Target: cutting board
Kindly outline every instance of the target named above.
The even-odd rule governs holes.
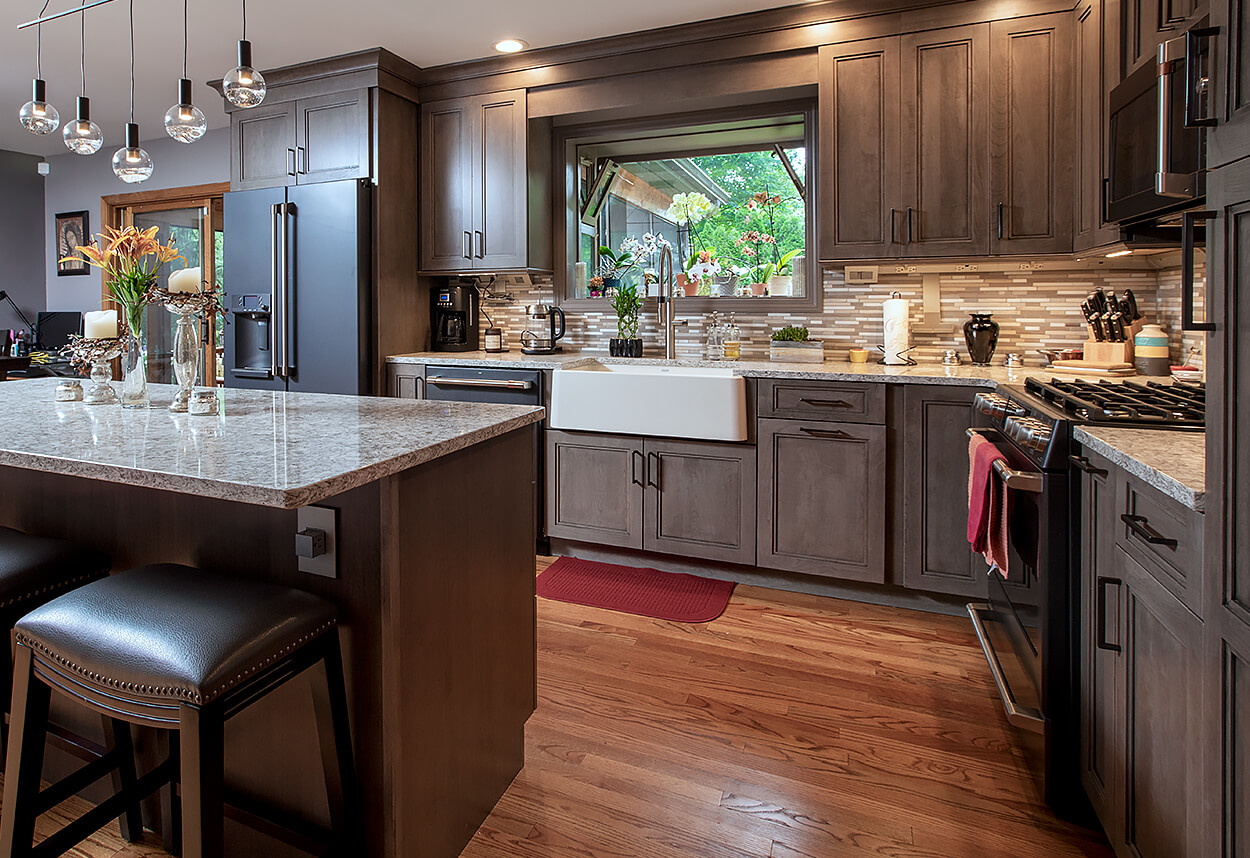
[[[1132,364],[1122,363],[1107,363],[1079,360],[1060,360],[1051,363],[1052,368],[1074,373],[1113,377],[1136,376],[1137,371]]]

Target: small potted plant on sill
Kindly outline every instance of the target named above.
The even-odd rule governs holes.
[[[793,274],[792,261],[802,253],[802,249],[796,249],[783,254],[777,263],[774,271],[768,280],[768,295],[773,296],[790,296],[793,292]]]
[[[644,298],[634,283],[622,283],[618,281],[618,285],[611,291],[611,305],[617,315],[617,337],[610,339],[609,346],[610,355],[616,357],[642,357],[642,341],[638,336],[639,318]]]
[[[775,362],[798,363],[822,363],[824,359],[824,341],[809,339],[809,330],[804,327],[787,326],[772,333],[770,344],[770,360]]]

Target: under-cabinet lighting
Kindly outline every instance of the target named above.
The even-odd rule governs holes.
[[[1133,252],[1131,249],[1127,249],[1105,254],[1107,258],[1114,258],[1129,255]]]
[[[494,44],[494,50],[504,53],[514,53],[522,51],[529,47],[529,43],[518,39],[508,38],[499,41]]]

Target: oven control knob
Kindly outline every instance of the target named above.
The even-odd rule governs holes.
[[[1005,410],[1007,403],[1006,399],[996,394],[990,393],[978,393],[974,398],[974,405],[980,413],[990,416],[1001,415]]]

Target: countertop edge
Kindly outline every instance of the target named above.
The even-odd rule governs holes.
[[[1128,452],[1111,442],[1093,435],[1083,427],[1074,427],[1074,438],[1091,451],[1101,456],[1192,510],[1199,513],[1205,513],[1205,487],[1201,490],[1188,485],[1176,477],[1166,473],[1148,462]],[[1097,427],[1088,427],[1095,431]],[[1151,432],[1159,430],[1141,430]]]

